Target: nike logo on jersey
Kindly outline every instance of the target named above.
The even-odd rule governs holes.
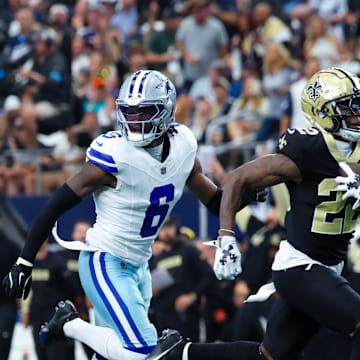
[[[294,134],[296,130],[294,129],[289,129],[287,130],[289,134]]]
[[[104,146],[103,145],[103,142],[97,141],[96,140],[96,144],[100,147]]]

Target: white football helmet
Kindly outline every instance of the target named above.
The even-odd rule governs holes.
[[[301,104],[304,115],[306,119],[310,124],[340,137],[351,142],[355,142],[360,140],[360,80],[357,75],[343,68],[332,68],[321,70],[314,74],[308,81],[302,93]],[[358,117],[358,125],[354,124],[354,120],[349,127],[350,118]]]
[[[176,90],[172,82],[160,72],[153,70],[141,70],[132,74],[125,80],[120,89],[118,97],[116,100],[117,118],[119,129],[123,136],[131,143],[135,146],[144,147],[150,144],[161,136],[170,128],[171,124],[174,120],[174,116],[176,101]]]

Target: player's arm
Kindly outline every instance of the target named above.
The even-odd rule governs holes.
[[[114,177],[97,166],[90,163],[86,163],[81,170],[58,189],[52,195],[42,208],[33,223],[28,234],[25,244],[18,259],[3,281],[3,285],[7,294],[19,298],[26,298],[30,290],[31,284],[31,275],[32,265],[37,252],[48,236],[57,219],[66,211],[78,204],[85,197],[103,185],[114,186],[116,181]]]
[[[238,210],[238,204],[242,201],[244,194],[246,188],[254,189],[268,187],[286,181],[301,182],[301,173],[297,166],[291,159],[284,155],[280,154],[268,155],[247,163],[237,168],[228,174],[225,180],[224,188],[220,210],[220,227],[217,240],[211,242],[208,244],[216,247],[213,269],[218,279],[233,279],[242,272],[241,254],[238,247],[233,229],[235,215]]]
[[[196,157],[195,161],[194,166],[187,180],[186,186],[187,185],[190,191],[194,193],[202,203],[206,205],[209,204],[214,197],[217,196],[218,188],[216,184],[202,172],[202,168],[200,162]]]
[[[217,186],[214,182],[205,175],[202,171],[201,165],[198,159],[196,159],[191,173],[187,181],[187,186],[209,210],[215,215],[219,215],[220,209],[220,204],[222,196],[223,190]],[[257,194],[262,192],[261,191],[253,190],[246,189],[244,196],[238,204],[237,210],[239,210],[251,202],[257,200]],[[265,200],[265,194],[261,195],[264,197],[261,201]]]
[[[21,253],[21,257],[32,263],[38,250],[49,234],[56,221],[62,214],[76,205],[84,198],[100,187],[105,185],[114,186],[115,178],[110,174],[106,172],[99,167],[90,163],[85,163],[81,170],[71,178],[57,190],[53,194],[45,204],[36,218],[31,227],[24,247]]]
[[[258,189],[269,187],[283,182],[292,181],[298,183],[302,180],[300,171],[296,164],[288,157],[282,154],[270,154],[246,163],[235,169],[226,175],[220,209],[220,229],[226,229],[232,231],[234,226],[234,219],[238,209],[238,205],[242,200],[245,188]],[[229,235],[229,233],[222,233],[218,235]]]

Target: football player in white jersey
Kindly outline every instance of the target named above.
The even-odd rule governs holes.
[[[151,255],[151,245],[162,225],[183,193],[185,185],[215,214],[219,213],[222,190],[203,174],[199,162],[196,157],[197,143],[190,130],[184,125],[174,123],[176,96],[175,87],[167,77],[157,71],[143,70],[134,73],[126,79],[121,88],[116,103],[119,129],[99,136],[91,144],[87,151],[87,160],[82,169],[54,193],[42,209],[30,229],[26,243],[19,258],[2,281],[7,293],[18,298],[26,298],[30,290],[32,265],[37,251],[50,232],[59,216],[77,204],[89,194],[93,194],[96,211],[96,221],[86,234],[86,242],[79,258],[79,272],[83,288],[94,306],[96,326],[80,319],[72,303],[68,300],[59,302],[54,315],[40,330],[41,341],[45,345],[55,337],[64,336],[78,340],[93,348],[99,358],[114,359],[143,359],[157,344],[157,331],[148,319],[148,311],[152,290],[148,262]],[[236,243],[223,244],[223,250],[230,255]],[[249,190],[249,196],[255,195],[256,191]],[[234,267],[239,263],[234,258]]]

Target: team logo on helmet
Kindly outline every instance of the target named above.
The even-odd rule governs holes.
[[[319,92],[322,88],[322,87],[318,79],[315,79],[317,80],[306,89],[306,93],[309,95],[310,99],[314,101],[320,97],[320,92]]]

